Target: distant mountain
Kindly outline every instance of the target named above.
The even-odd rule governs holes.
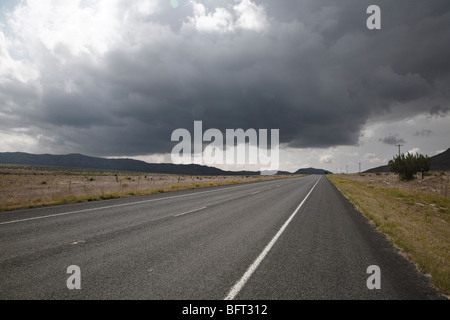
[[[330,174],[333,172],[328,171],[328,170],[312,168],[311,167],[309,168],[302,168],[296,171],[294,174]]]
[[[216,168],[194,164],[184,165],[180,165],[164,163],[149,163],[142,161],[131,159],[110,159],[86,156],[81,154],[55,155],[47,154],[31,154],[18,152],[12,153],[0,153],[0,163],[5,164],[32,165],[39,166],[79,168],[111,170],[171,174],[204,175],[252,175],[259,174],[259,172],[241,171],[236,172],[226,171]]]
[[[143,161],[131,159],[111,159],[87,156],[80,154],[55,155],[49,154],[32,154],[20,152],[6,152],[0,154],[0,164],[9,164],[56,167],[75,168],[109,170],[156,173],[167,174],[206,175],[260,175],[260,171],[227,171],[212,167],[195,164],[180,165],[168,163],[148,163]],[[298,170],[293,174],[328,174],[332,172],[323,169],[307,168]],[[275,174],[282,175],[289,175],[294,173],[286,171],[279,171]]]
[[[439,154],[431,157],[431,161],[430,170],[433,171],[445,171],[450,170],[450,148],[446,150],[446,151]],[[366,173],[388,172],[390,172],[390,169],[388,165],[383,165],[385,166],[381,166],[377,167],[364,171]]]
[[[366,173],[375,173],[379,172],[381,173],[386,172],[390,172],[390,169],[388,165],[383,165],[385,166],[381,166],[369,169],[363,172]]]
[[[450,170],[450,148],[446,150],[446,151],[432,157],[431,158],[431,164],[430,169],[434,171],[443,171]]]
[[[19,152],[7,153],[0,153],[0,164],[31,165],[40,166],[78,168],[122,171],[143,172],[167,174],[205,175],[259,175],[260,171],[225,171],[217,168],[195,164],[181,165],[166,163],[148,163],[143,161],[131,159],[110,159],[86,156],[81,154],[55,155],[47,154],[32,154]],[[283,171],[278,171],[279,175],[292,173]]]

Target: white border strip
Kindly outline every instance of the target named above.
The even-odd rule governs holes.
[[[321,177],[320,177],[306,196],[287,220],[273,238],[268,244],[257,258],[250,266],[241,278],[231,289],[228,294],[223,300],[233,300],[240,291],[241,291],[243,287],[249,279],[270,250],[289,224],[294,217],[303,205],[318,183],[320,181]]]
[[[42,216],[10,221],[4,222],[0,222],[0,225],[12,224],[15,223],[33,220],[37,220],[42,219],[54,217],[74,214],[92,211],[94,211],[113,208],[125,206],[133,205],[165,200],[192,196],[207,193],[216,192],[233,189],[245,187],[245,185],[239,185],[241,186],[236,186],[220,189],[211,190],[191,193],[183,195],[171,196],[156,199],[152,199],[134,202],[120,204],[100,207],[74,211],[61,213]]]
[[[181,216],[184,215],[198,211],[208,208],[205,206],[203,207],[199,207],[201,208],[194,209],[184,212],[173,215],[175,217]]]
[[[3,222],[0,222],[0,225],[4,225],[22,222],[42,219],[61,216],[100,210],[113,208],[131,205],[141,204],[146,203],[171,199],[187,197],[202,194],[215,192],[219,192],[233,189],[237,188],[241,188],[248,187],[250,184],[245,183],[241,185],[234,186],[211,190],[197,192],[181,195],[164,197],[162,198],[146,200],[134,202],[120,204],[100,207],[74,211],[61,213],[42,216],[22,219]],[[276,180],[270,180],[266,181],[262,181],[262,183],[267,182],[273,182]],[[34,208],[30,210],[35,210]]]

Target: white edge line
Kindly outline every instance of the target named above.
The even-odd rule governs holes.
[[[184,212],[173,215],[175,217],[181,216],[186,214],[191,213],[202,210],[208,208],[205,206],[203,207],[199,207],[201,208],[194,209]]]
[[[29,218],[9,221],[4,222],[0,222],[0,225],[4,225],[28,221],[48,218],[67,215],[86,212],[106,209],[125,206],[145,203],[170,199],[185,197],[192,196],[205,193],[218,192],[238,188],[242,188],[248,186],[248,184],[243,184],[245,185],[234,186],[220,189],[204,191],[200,192],[196,192],[184,195],[172,196],[162,198],[146,200],[134,202],[115,205],[87,209],[68,212],[49,215]],[[272,179],[267,182],[273,181]]]
[[[236,296],[242,289],[243,287],[262,261],[289,224],[294,217],[303,205],[316,186],[319,181],[320,181],[321,177],[320,177],[300,204],[286,221],[276,234],[256,259],[250,266],[241,278],[231,289],[227,295],[223,300],[233,300]]]
[[[185,197],[206,193],[215,192],[232,189],[240,187],[245,187],[241,185],[242,186],[237,186],[216,190],[212,190],[188,194],[184,195],[172,196],[162,198],[146,200],[128,203],[119,204],[115,205],[87,209],[68,212],[49,215],[29,218],[23,219],[4,222],[1,222],[0,225],[4,225],[9,224],[21,222],[48,218],[67,215],[86,212],[113,208],[125,206],[145,203],[170,199]]]

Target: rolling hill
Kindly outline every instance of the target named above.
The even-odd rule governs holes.
[[[441,153],[431,157],[431,161],[430,170],[433,171],[445,171],[450,170],[450,148],[445,151]],[[390,169],[388,165],[384,165],[366,170],[365,173],[390,172]]]
[[[328,170],[312,168],[311,167],[309,168],[302,168],[296,171],[294,174],[330,174],[333,172],[328,171]]]
[[[56,167],[93,169],[156,173],[167,174],[204,175],[260,175],[260,171],[226,171],[218,168],[195,164],[182,165],[167,163],[148,163],[143,161],[131,159],[113,159],[87,156],[80,154],[55,155],[49,154],[32,154],[20,152],[0,152],[0,164],[24,165]],[[286,171],[278,171],[277,175],[302,174],[331,174],[331,172],[323,169],[309,168],[302,168],[293,173]]]
[[[32,154],[20,152],[6,152],[0,154],[0,164],[26,165],[56,167],[79,168],[90,169],[111,170],[124,171],[143,172],[167,174],[204,175],[259,175],[260,171],[226,171],[213,167],[194,164],[181,165],[168,163],[148,163],[143,161],[131,159],[111,159],[87,156],[80,154],[55,155],[49,154]],[[290,172],[280,171],[276,174],[291,174]]]
[[[229,173],[217,168],[194,164],[184,165],[180,165],[164,163],[149,163],[142,161],[131,159],[111,159],[87,156],[80,154],[57,155],[45,154],[32,154],[19,152],[7,153],[0,153],[0,163],[5,164],[27,165],[57,167],[80,168],[90,169],[111,170],[155,173],[174,174],[201,175],[220,175],[233,174],[238,175],[255,174],[257,173],[244,171]]]

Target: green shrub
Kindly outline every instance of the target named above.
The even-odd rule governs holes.
[[[390,170],[398,174],[402,180],[410,180],[414,179],[415,174],[422,171],[425,172],[429,171],[431,162],[431,159],[427,156],[419,155],[418,153],[414,154],[408,153],[406,155],[402,154],[393,158],[393,160],[390,160],[389,163]]]

